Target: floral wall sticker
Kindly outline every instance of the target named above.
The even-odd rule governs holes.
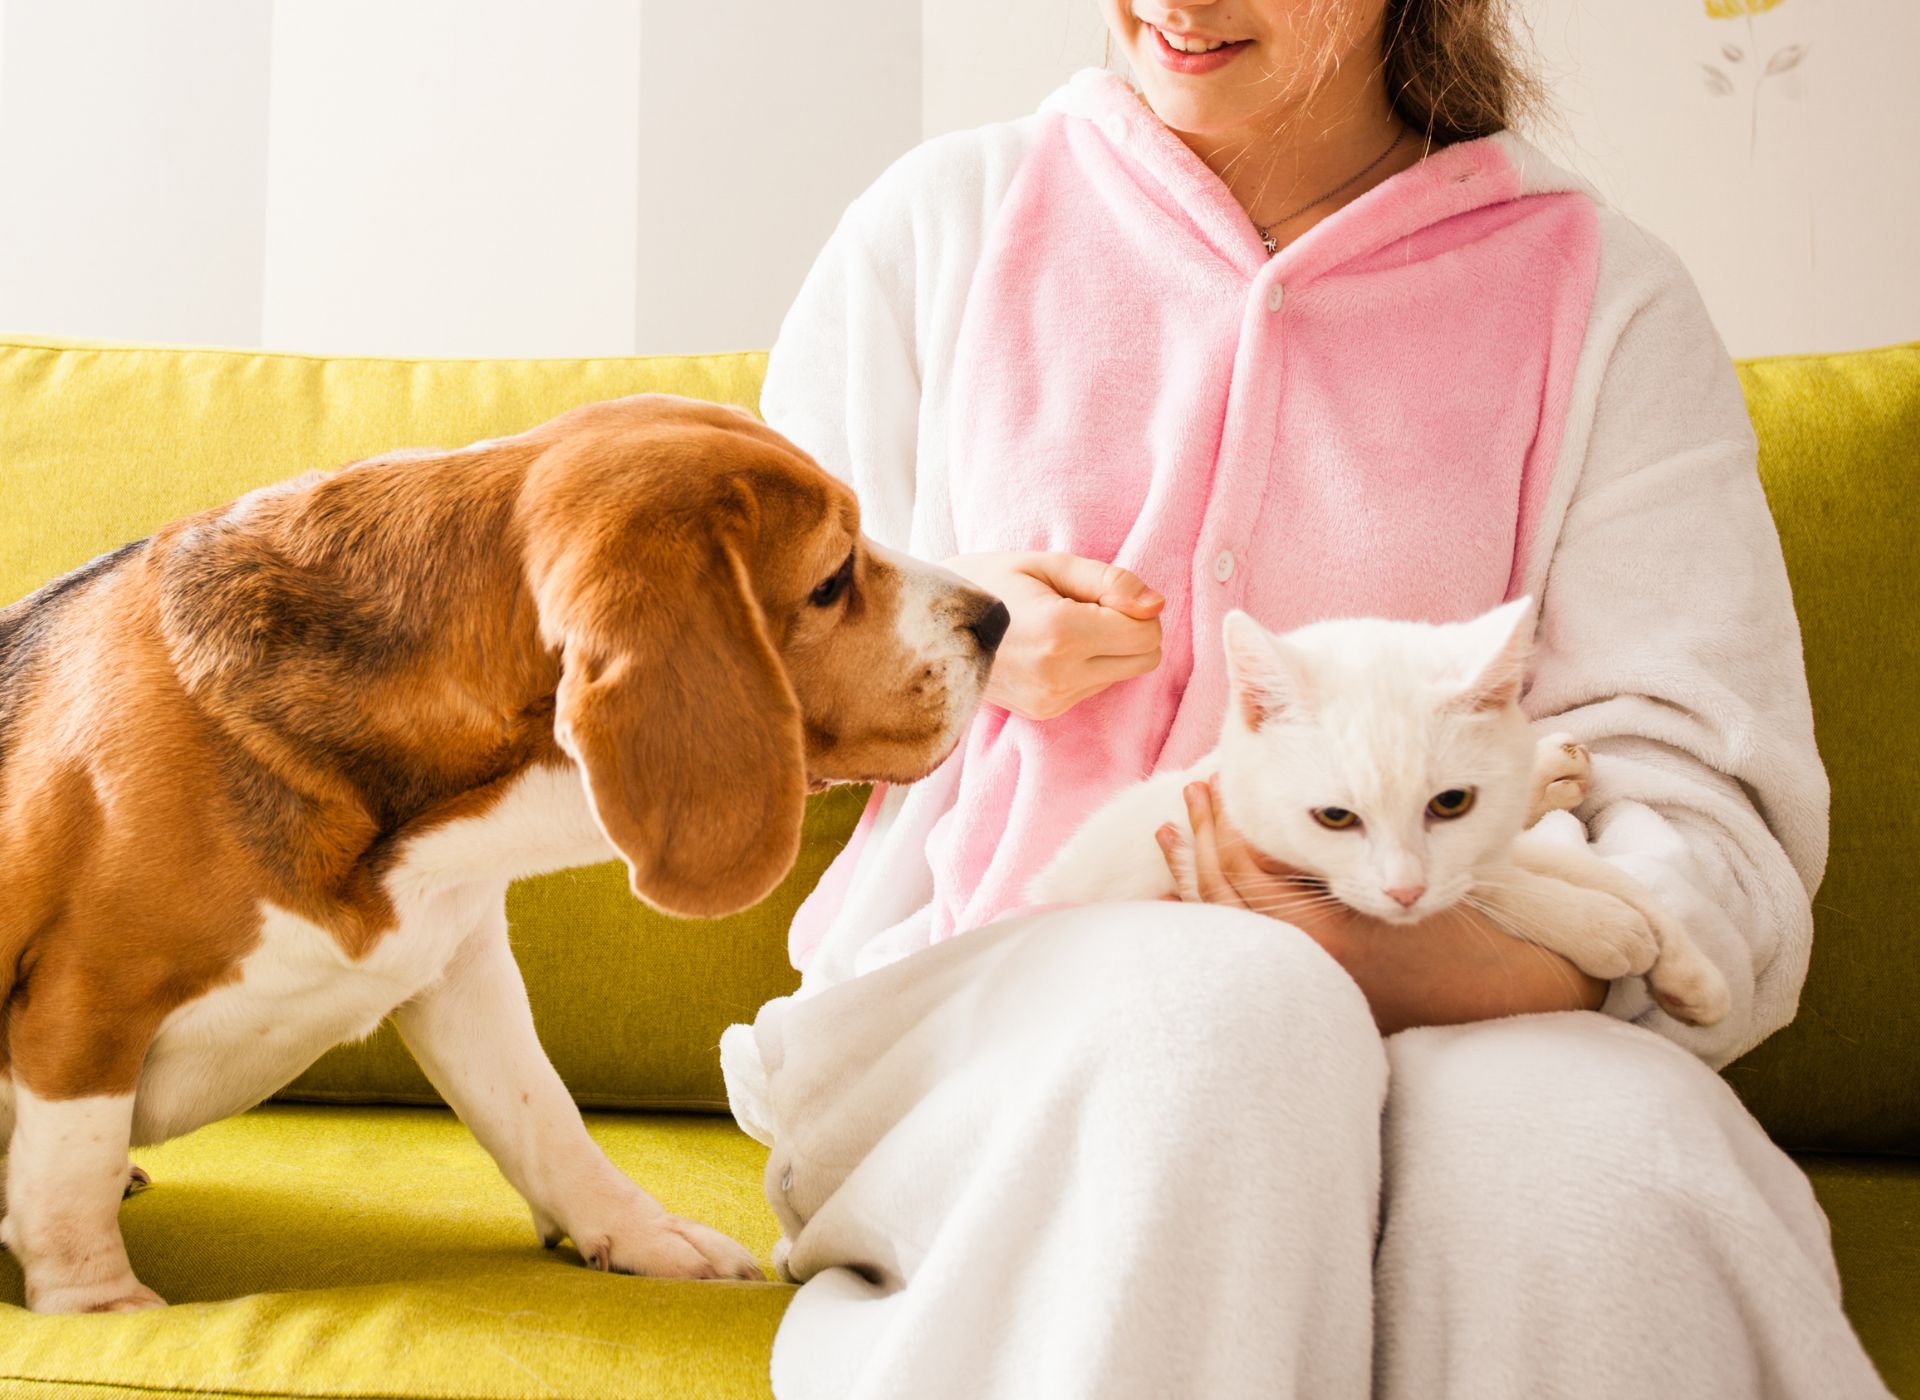
[[[1786,0],[1703,0],[1709,20],[1745,21],[1745,44],[1733,40],[1723,44],[1719,52],[1724,64],[1704,63],[1700,65],[1709,92],[1718,97],[1736,97],[1745,87],[1750,109],[1750,157],[1757,148],[1758,109],[1762,89],[1768,81],[1795,70],[1805,58],[1811,46],[1800,42],[1788,43],[1766,54],[1763,62],[1755,17],[1783,6]]]

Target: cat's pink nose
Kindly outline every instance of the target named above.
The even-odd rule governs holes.
[[[1421,885],[1387,889],[1385,893],[1403,907],[1411,907],[1425,892],[1428,886]]]

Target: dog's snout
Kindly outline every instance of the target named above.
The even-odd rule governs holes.
[[[984,652],[990,655],[994,653],[1007,631],[1010,621],[1010,614],[1005,604],[997,600],[992,600],[990,605],[967,625],[966,629],[974,634]]]

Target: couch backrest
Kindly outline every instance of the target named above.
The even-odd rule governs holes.
[[[1920,925],[1899,884],[1920,846],[1920,746],[1912,732],[1920,686],[1920,568],[1915,559],[1920,522],[1920,345],[1848,355],[1749,362],[1741,370],[1761,443],[1761,471],[1781,529],[1802,622],[1822,750],[1835,784],[1833,860],[1818,901],[1814,963],[1799,1021],[1727,1072],[1774,1135],[1791,1147],[1920,1152],[1920,1018],[1911,989],[1920,985]],[[657,389],[754,406],[764,359],[758,355],[551,361],[404,361],[0,342],[0,603],[168,519],[312,467],[329,467],[399,445],[453,445],[516,431],[580,402]],[[735,919],[685,924],[653,914],[628,896],[617,865],[524,881],[509,896],[514,938],[544,1042],[561,1074],[585,1103],[608,1106],[717,1106],[724,1100],[713,1049],[720,1029],[793,985],[783,935],[793,907],[849,833],[863,795],[849,789],[813,799],[801,863],[773,898]],[[366,1043],[330,1053],[289,1091],[319,1098],[429,1100],[433,1095],[388,1028]]]
[[[1831,852],[1826,877],[1815,899],[1816,930],[1809,977],[1796,1021],[1727,1070],[1727,1077],[1778,1140],[1799,1149],[1920,1153],[1920,912],[1906,881],[1920,860],[1920,343],[1866,352],[1750,361],[1739,368],[1760,445],[1760,471],[1781,535],[1801,625],[1818,741],[1832,784]]]

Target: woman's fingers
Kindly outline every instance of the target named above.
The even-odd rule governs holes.
[[[1120,566],[1065,553],[1037,553],[1026,557],[1024,564],[1026,571],[1045,582],[1063,597],[1104,607],[1141,620],[1156,617],[1166,600],[1136,575]]]
[[[1207,902],[1243,906],[1245,902],[1227,879],[1221,867],[1211,790],[1206,782],[1189,783],[1184,791],[1193,838],[1192,851],[1194,878],[1200,898]]]
[[[956,556],[947,561],[947,568],[1001,598],[1011,613],[985,694],[985,700],[1031,720],[1049,720],[1114,684],[1153,671],[1160,662],[1160,625],[1156,617],[1166,601],[1135,575],[1118,566],[1065,553],[1003,552]]]
[[[1087,682],[1082,698],[1115,683],[1152,671],[1159,665],[1161,654],[1157,647],[1150,652],[1131,656],[1096,656],[1083,663],[1079,669]]]
[[[1173,884],[1173,892],[1165,898],[1181,901],[1199,902],[1199,895],[1194,879],[1191,846],[1173,823],[1164,823],[1155,833]]]
[[[1158,650],[1163,630],[1157,616],[1142,619],[1104,605],[1069,603],[1066,610],[1069,616],[1065,619],[1073,635],[1075,648],[1083,657],[1129,656]]]

